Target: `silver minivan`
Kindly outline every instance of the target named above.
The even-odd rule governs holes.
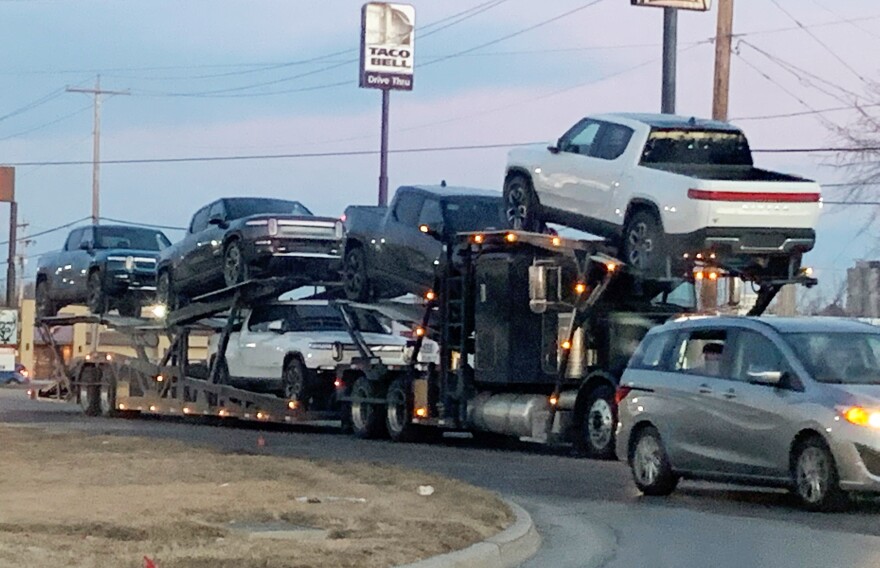
[[[683,317],[654,328],[646,335],[620,380],[616,455],[630,464],[636,485],[646,495],[669,495],[683,478],[789,487],[808,510],[833,510],[845,505],[848,492],[880,493],[880,328],[853,320],[830,318]]]

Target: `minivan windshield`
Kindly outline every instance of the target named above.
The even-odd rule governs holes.
[[[643,164],[673,164],[731,166],[752,166],[753,162],[748,142],[744,135],[740,131],[654,128],[650,133],[645,145],[641,162]]]
[[[851,332],[833,333],[811,332],[807,333],[788,333],[782,335],[813,378],[818,382],[842,384],[859,384],[880,385],[880,333],[855,333]]]

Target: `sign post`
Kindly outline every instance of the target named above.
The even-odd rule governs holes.
[[[664,9],[663,58],[663,68],[661,112],[665,114],[674,114],[676,106],[676,78],[677,56],[677,36],[678,10],[706,11],[710,9],[711,0],[631,0],[631,4],[637,6],[647,6],[660,7]]]
[[[387,206],[388,192],[387,162],[390,90],[413,90],[415,10],[411,5],[381,2],[367,2],[362,9],[360,72],[359,84],[361,88],[382,89],[381,143],[380,148],[380,168],[378,202],[379,206]]]
[[[6,202],[10,203],[10,230],[7,269],[6,306],[11,307],[16,306],[16,276],[15,269],[17,234],[17,204],[15,200],[15,169],[12,167],[0,167],[0,202]]]

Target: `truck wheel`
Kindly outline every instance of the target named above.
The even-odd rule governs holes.
[[[87,305],[90,312],[97,315],[103,315],[107,310],[108,300],[103,288],[101,274],[99,270],[94,270],[89,274],[87,284]]]
[[[119,301],[117,308],[121,316],[136,318],[141,316],[141,304],[139,299],[131,295],[127,295]]]
[[[79,380],[83,383],[79,388],[79,404],[84,414],[88,416],[98,416],[102,415],[101,395],[100,372],[97,368],[89,366],[83,369],[80,374]]]
[[[47,281],[41,281],[36,284],[35,296],[36,312],[39,318],[57,316],[57,307],[54,302],[50,299]]]
[[[225,283],[227,287],[233,286],[239,284],[248,280],[250,276],[248,266],[239,240],[232,240],[226,247],[224,254],[224,260],[223,271]]]
[[[407,381],[398,377],[389,387],[386,398],[386,425],[390,438],[396,442],[413,442],[419,437],[419,426],[412,423],[413,413],[413,399],[411,390],[407,388]]]
[[[382,435],[385,424],[381,406],[376,404],[364,402],[356,399],[377,398],[381,397],[375,384],[364,377],[360,377],[353,386],[351,393],[352,399],[350,409],[352,430],[355,436],[362,439],[377,438]]]
[[[297,401],[304,405],[308,400],[308,371],[302,361],[297,357],[292,357],[285,365],[282,374],[282,388],[281,395],[285,398]]]
[[[539,203],[531,182],[525,175],[516,174],[509,177],[504,184],[503,197],[507,222],[510,229],[534,232],[538,232],[540,228],[539,209]]]
[[[614,400],[615,390],[609,385],[602,385],[590,391],[581,407],[577,421],[577,432],[575,440],[575,445],[578,452],[592,459],[615,459],[615,433],[617,418],[617,413]]]
[[[842,510],[848,501],[846,493],[840,488],[839,477],[834,459],[826,444],[817,436],[812,436],[799,443],[792,452],[792,473],[793,491],[804,508],[811,511],[822,511],[826,512]]]
[[[633,441],[630,459],[633,476],[636,485],[643,494],[651,496],[667,496],[675,490],[679,480],[673,471],[658,431],[653,426],[648,426],[638,431]]]
[[[346,297],[349,301],[364,302],[370,300],[370,283],[367,274],[365,253],[362,247],[357,247],[348,251],[345,256],[343,266],[343,285]]]
[[[623,240],[621,250],[624,261],[636,269],[652,273],[657,272],[661,269],[664,258],[664,235],[662,226],[655,214],[645,209],[641,209],[635,212],[626,223],[623,232]]]

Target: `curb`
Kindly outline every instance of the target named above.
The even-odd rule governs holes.
[[[541,540],[530,515],[523,508],[508,500],[503,500],[516,517],[513,525],[493,537],[461,550],[429,558],[413,563],[400,566],[397,568],[514,568],[532,557],[539,549]]]

